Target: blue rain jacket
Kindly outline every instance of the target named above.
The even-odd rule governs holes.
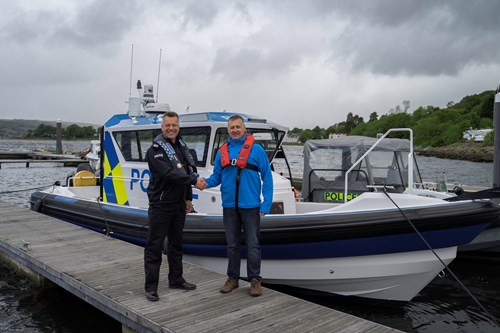
[[[260,207],[260,212],[268,214],[271,208],[273,197],[273,185],[272,174],[267,156],[262,146],[254,142],[247,162],[258,167],[259,172],[245,168],[241,171],[240,178],[238,207],[243,208],[255,208]],[[238,167],[229,165],[224,168],[221,167],[220,152],[217,152],[216,158],[214,164],[214,173],[206,180],[208,187],[214,187],[221,184],[222,204],[223,208],[235,208],[236,178]],[[228,138],[229,146],[228,148],[230,160],[237,158],[244,143],[246,138],[246,133],[241,139],[235,140]],[[263,200],[261,203],[261,194],[262,193]]]

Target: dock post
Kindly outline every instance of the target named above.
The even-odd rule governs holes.
[[[56,154],[61,154],[63,153],[62,148],[62,121],[59,117],[56,122]]]
[[[496,92],[494,103],[494,112],[493,116],[494,122],[494,153],[493,176],[493,188],[500,186],[500,84]]]

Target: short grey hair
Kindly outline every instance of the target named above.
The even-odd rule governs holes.
[[[244,124],[244,119],[241,115],[237,114],[235,114],[231,116],[228,119],[228,126],[229,124],[229,123],[233,121],[238,119],[242,121]]]

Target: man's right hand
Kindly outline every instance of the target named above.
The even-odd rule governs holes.
[[[197,180],[197,181],[196,185],[195,185],[197,189],[202,191],[203,190],[207,188],[208,186],[206,182],[205,183],[205,178],[201,177],[200,176]]]

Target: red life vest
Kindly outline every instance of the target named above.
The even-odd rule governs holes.
[[[239,193],[240,175],[243,169],[249,169],[258,172],[258,167],[252,164],[248,163],[248,159],[255,140],[252,135],[247,134],[241,150],[240,151],[239,155],[236,159],[230,160],[228,147],[229,143],[227,142],[222,145],[219,150],[222,168],[230,165],[238,167],[238,171],[235,180],[236,184],[235,193],[235,206],[238,210],[239,202]]]
[[[223,168],[229,165],[236,166],[240,169],[249,168],[257,171],[258,169],[257,167],[251,164],[248,164],[248,159],[255,140],[253,136],[248,133],[241,149],[239,155],[236,159],[230,160],[228,148],[229,144],[228,142],[224,143],[219,149],[222,168]]]

